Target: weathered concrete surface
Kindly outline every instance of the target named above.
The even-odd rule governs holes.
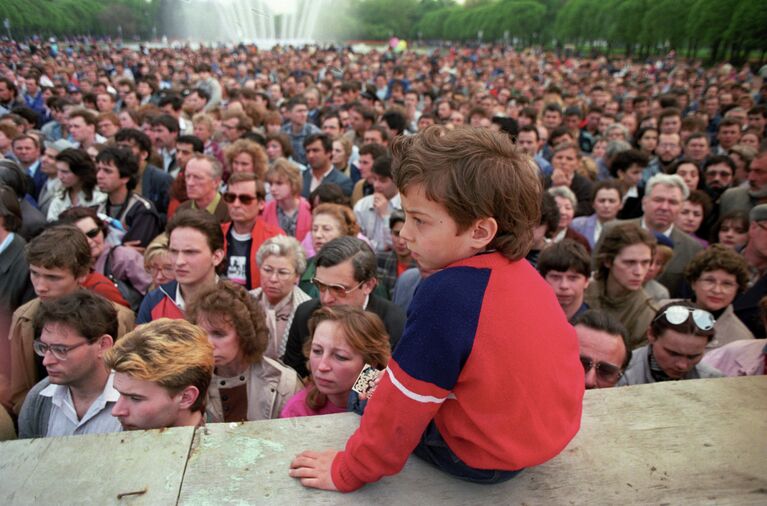
[[[172,505],[177,501],[194,432],[194,428],[177,428],[161,431],[126,432],[113,434],[21,440],[0,443],[0,505],[68,505],[72,504],[95,505]],[[140,491],[144,493],[119,496],[123,494]]]
[[[474,485],[446,476],[416,458],[411,458],[401,473],[347,495],[306,489],[287,475],[290,460],[303,449],[341,449],[360,421],[356,415],[348,414],[237,424],[211,424],[194,432],[190,428],[0,443],[0,505],[31,504],[99,504],[198,505],[241,504],[355,504],[481,505],[492,504],[658,504],[691,505],[712,504],[767,505],[767,376],[688,381],[587,392],[581,431],[561,455],[541,466],[527,470],[508,483],[490,486]],[[143,494],[117,498],[118,494],[144,490]]]

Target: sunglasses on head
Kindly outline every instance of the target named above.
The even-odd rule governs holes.
[[[243,205],[249,205],[258,198],[252,195],[242,194],[237,194],[228,192],[223,194],[223,199],[225,202],[230,204],[235,202],[235,200],[239,200]]]
[[[602,382],[611,383],[616,383],[622,374],[621,367],[605,362],[596,362],[590,357],[581,355],[580,360],[586,374],[593,368],[596,370],[596,375]]]
[[[691,315],[693,322],[700,331],[709,331],[714,327],[715,321],[714,317],[710,312],[700,309],[683,306],[678,306],[674,305],[667,308],[661,313],[656,316],[656,320],[664,316],[668,322],[673,325],[679,325],[685,323]]]

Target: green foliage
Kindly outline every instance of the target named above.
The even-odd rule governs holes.
[[[465,0],[461,5],[454,0],[326,0],[318,21],[319,38],[327,40],[362,39],[386,39],[392,35],[407,39],[474,41],[481,30],[483,42],[503,41],[505,35],[524,44],[595,46],[617,46],[628,53],[639,50],[645,53],[673,49],[708,49],[712,58],[729,54],[734,60],[750,51],[765,51],[767,47],[767,2],[763,0]],[[175,3],[186,0],[27,0],[0,0],[0,18],[9,18],[13,36],[61,34],[117,35],[117,26],[121,27],[126,37],[151,35],[152,26],[159,25],[159,12],[163,7],[172,10]]]
[[[158,2],[148,3],[144,0],[2,0],[0,4],[0,19],[8,18],[11,24],[11,31],[14,36],[36,34],[47,35],[51,34],[60,35],[88,34],[99,35],[117,35],[117,25],[123,26],[125,35],[146,35],[149,27],[158,9]],[[131,30],[126,30],[126,25]]]
[[[767,38],[767,3],[762,0],[741,0],[733,12],[728,28],[724,36],[726,40],[736,44],[741,44],[743,50],[759,50],[764,51]]]

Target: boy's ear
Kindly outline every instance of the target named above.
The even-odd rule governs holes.
[[[495,219],[491,217],[487,218],[482,218],[475,222],[472,232],[472,241],[474,244],[474,248],[480,251],[485,249],[495,237],[498,230],[498,225]]]
[[[179,397],[179,406],[183,409],[189,409],[195,403],[198,398],[200,393],[197,387],[192,385],[189,385],[182,390],[177,396]]]

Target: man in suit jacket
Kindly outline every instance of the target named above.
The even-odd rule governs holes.
[[[314,282],[320,293],[320,300],[312,299],[301,304],[297,309],[290,328],[285,353],[282,358],[283,362],[294,369],[303,377],[308,376],[309,372],[306,366],[307,359],[302,352],[305,342],[311,339],[308,327],[308,320],[316,309],[322,306],[347,305],[359,307],[376,314],[381,318],[390,337],[391,348],[394,349],[402,333],[406,317],[404,311],[398,306],[372,294],[376,284],[377,261],[375,254],[367,243],[355,237],[345,236],[333,240],[324,245],[317,256],[316,271]]]
[[[338,184],[346,196],[351,196],[353,188],[353,181],[334,167],[331,162],[332,152],[332,140],[326,133],[307,135],[304,144],[307,160],[310,170],[304,171],[302,196],[308,199],[312,191],[322,184],[331,183]]]
[[[667,287],[672,297],[678,297],[682,288],[684,270],[695,254],[702,250],[702,246],[688,234],[674,226],[675,219],[680,211],[683,203],[689,195],[689,191],[681,177],[677,175],[656,174],[648,181],[642,202],[643,216],[632,220],[620,220],[606,225],[602,236],[603,238],[607,229],[617,223],[628,222],[637,224],[653,233],[665,235],[673,241],[673,255],[667,264],[663,272],[657,279],[660,283]]]
[[[34,189],[30,189],[30,195],[36,200],[48,177],[41,169],[41,157],[42,147],[38,138],[28,134],[23,134],[16,137],[12,140],[12,146],[14,154],[23,168],[30,177],[34,183]]]

